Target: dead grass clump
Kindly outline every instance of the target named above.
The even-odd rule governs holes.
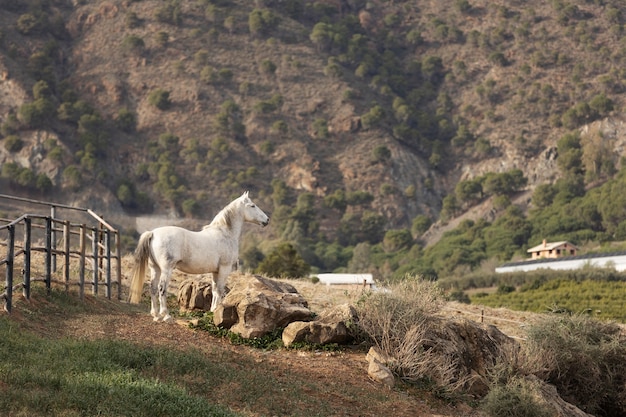
[[[563,399],[577,406],[587,413],[605,417],[623,416],[626,411],[626,336],[621,328],[616,324],[597,321],[585,316],[559,316],[550,316],[531,327],[528,332],[528,340],[525,346],[525,364],[529,367],[528,372],[555,386]]]
[[[440,310],[444,300],[441,290],[435,283],[413,279],[408,279],[400,283],[394,285],[384,292],[373,292],[364,297],[358,305],[359,327],[386,356],[392,359],[387,364],[395,374],[410,382],[417,382],[427,380],[452,391],[463,385],[466,381],[460,381],[454,371],[457,367],[456,360],[453,355],[442,355],[424,347],[432,343],[427,336],[430,332],[430,325],[439,321],[435,316]]]

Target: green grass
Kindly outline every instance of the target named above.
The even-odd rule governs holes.
[[[471,295],[471,302],[497,308],[502,307],[522,311],[545,312],[558,310],[575,313],[587,313],[596,318],[620,321],[626,324],[626,281],[596,281],[590,280],[578,281],[563,279],[555,279],[543,283],[539,282],[522,286],[516,290],[508,293],[480,294]]]
[[[101,314],[103,310],[115,314],[145,314],[144,308],[93,297],[83,303],[74,295],[53,289],[49,297],[42,288],[34,288],[33,303],[21,302],[14,307],[17,320],[12,316],[0,313],[0,415],[23,416],[88,416],[95,415],[118,416],[241,416],[240,411],[253,410],[259,415],[323,416],[333,415],[333,402],[322,399],[326,389],[308,377],[287,368],[276,374],[275,365],[267,361],[258,362],[254,355],[241,355],[235,351],[214,346],[208,349],[178,349],[110,338],[91,340],[63,337],[66,319]],[[362,394],[357,388],[343,387],[342,396],[348,398]],[[322,398],[305,394],[318,391]],[[168,328],[156,326],[154,331],[162,331]]]
[[[21,330],[3,316],[0,320],[0,355],[3,359],[0,365],[0,409],[11,415],[37,416],[52,415],[163,416],[167,415],[188,416],[238,416],[224,407],[213,404],[202,395],[208,391],[204,381],[224,377],[225,369],[218,364],[213,364],[197,353],[182,353],[160,348],[142,347],[123,341],[103,340],[99,341],[51,340]]]

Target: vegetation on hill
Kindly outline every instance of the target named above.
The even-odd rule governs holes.
[[[623,164],[610,141],[601,134],[580,136],[578,128],[624,110],[626,5],[616,0],[554,0],[549,2],[455,1],[451,5],[438,2],[326,1],[152,0],[121,1],[1,0],[0,64],[11,103],[0,101],[0,145],[8,161],[2,164],[0,181],[18,191],[49,197],[71,193],[91,193],[90,183],[104,184],[128,213],[145,213],[156,207],[192,218],[207,218],[243,189],[251,189],[273,218],[272,236],[244,243],[243,262],[247,268],[269,268],[271,258],[293,247],[302,274],[310,264],[314,270],[371,271],[384,280],[402,279],[407,273],[453,278],[486,265],[524,256],[526,248],[544,239],[566,239],[580,245],[590,241],[602,243],[626,239]],[[435,244],[426,248],[420,238],[432,223],[444,224],[488,200],[492,218],[464,221]],[[531,210],[515,198],[533,189]],[[558,168],[543,164],[544,153],[552,149]],[[274,266],[264,272],[279,276],[287,273]],[[50,139],[38,144],[41,131]]]

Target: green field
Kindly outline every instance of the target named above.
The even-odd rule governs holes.
[[[514,287],[501,286],[497,292],[492,294],[478,293],[470,296],[470,302],[496,308],[502,307],[522,311],[542,312],[559,311],[575,313],[587,313],[596,318],[626,323],[626,281],[600,281],[588,280],[580,281],[564,279],[555,279],[539,284],[526,284],[514,289]]]

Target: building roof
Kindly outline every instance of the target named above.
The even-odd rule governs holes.
[[[548,250],[552,250],[568,245],[573,248],[578,249],[577,247],[569,242],[565,241],[553,242],[548,242],[544,241],[544,242],[527,250],[528,253],[543,251]]]
[[[324,273],[322,274],[318,274],[317,276],[321,282],[328,285],[355,284],[361,285],[366,284],[371,285],[375,284],[372,274],[350,274],[328,273]]]

